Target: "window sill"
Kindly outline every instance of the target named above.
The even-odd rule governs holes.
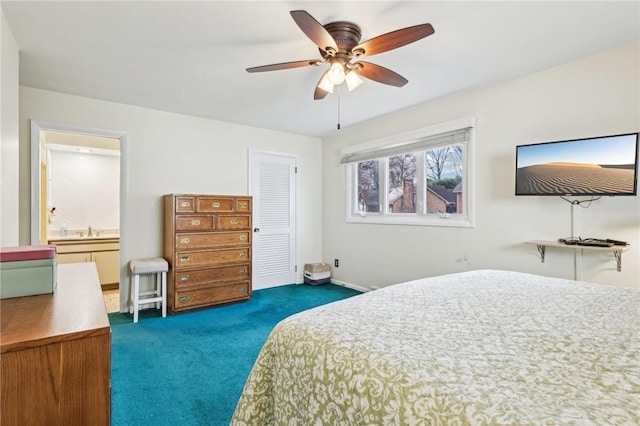
[[[373,213],[369,213],[364,216],[356,215],[349,215],[346,219],[347,223],[379,224],[400,225],[425,226],[448,227],[454,227],[473,228],[475,225],[467,218],[460,215],[451,215],[444,217],[437,215],[421,216],[400,214],[391,216],[387,215],[381,215]]]

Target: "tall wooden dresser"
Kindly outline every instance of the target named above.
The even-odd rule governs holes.
[[[165,225],[164,246],[164,255],[171,267],[167,285],[167,305],[170,313],[173,313],[249,299],[252,291],[251,282],[251,273],[252,197],[246,196],[180,194],[169,194],[164,196],[164,221]]]

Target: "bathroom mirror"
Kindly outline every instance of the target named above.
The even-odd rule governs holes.
[[[46,244],[53,231],[60,235],[60,228],[66,228],[71,232],[87,234],[90,226],[100,231],[119,235],[122,193],[121,188],[123,142],[126,136],[124,133],[32,121],[31,126],[31,244]],[[90,186],[77,186],[78,183],[85,183]],[[72,184],[75,188],[66,191]],[[55,205],[64,202],[64,206]],[[104,173],[102,180],[99,173]],[[86,208],[86,201],[91,208]]]

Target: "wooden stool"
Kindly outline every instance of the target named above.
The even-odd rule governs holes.
[[[162,258],[149,258],[145,259],[130,260],[131,279],[131,301],[130,312],[133,311],[133,322],[137,324],[138,320],[139,307],[144,304],[152,303],[156,302],[156,308],[162,308],[162,317],[166,317],[166,274],[169,268],[166,260]],[[150,291],[140,292],[139,285],[139,275],[149,275],[154,273],[156,276],[154,281],[155,285],[154,289]],[[148,296],[153,295],[152,297],[141,298],[141,296]]]

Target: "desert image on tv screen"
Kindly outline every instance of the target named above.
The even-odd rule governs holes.
[[[636,152],[636,134],[582,140],[519,146],[517,150],[516,195],[579,195],[614,194],[621,195],[634,193]]]

